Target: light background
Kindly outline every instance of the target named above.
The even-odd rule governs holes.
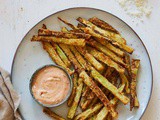
[[[151,16],[148,18],[144,18],[144,20],[142,23],[139,18],[136,20],[126,14],[126,13],[118,4],[115,0],[83,0],[85,1],[79,0],[0,0],[0,66],[4,68],[10,72],[13,58],[15,52],[18,45],[26,33],[38,22],[49,15],[60,10],[73,7],[91,7],[101,9],[109,12],[115,15],[123,20],[133,28],[137,33],[143,41],[150,55],[152,63],[153,69],[154,81],[152,97],[147,110],[142,119],[143,120],[160,120],[160,114],[159,116],[160,108],[160,84],[159,80],[160,76],[160,35],[160,0],[148,0],[153,8]]]

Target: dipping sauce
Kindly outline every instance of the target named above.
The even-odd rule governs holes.
[[[41,103],[43,104],[52,105],[57,104],[61,102],[65,99],[68,94],[70,90],[70,80],[67,74],[61,69],[55,66],[47,66],[41,69],[36,73],[34,75],[32,79],[32,83],[31,87],[32,93],[35,99]]]

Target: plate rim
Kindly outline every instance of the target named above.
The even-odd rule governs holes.
[[[152,62],[148,51],[147,48],[142,40],[132,27],[123,20],[112,13],[109,12],[98,8],[90,7],[70,7],[70,8],[59,10],[55,12],[54,12],[46,17],[45,17],[38,22],[32,27],[30,29],[24,36],[21,40],[17,47],[15,52],[14,55],[12,62],[11,69],[11,81],[12,83],[13,73],[13,68],[15,61],[15,59],[17,55],[18,49],[19,49],[21,45],[24,40],[24,39],[28,34],[31,31],[40,23],[46,19],[52,16],[61,12],[67,11],[67,10],[82,9],[88,9],[95,10],[99,11],[104,12],[111,15],[127,25],[135,34],[137,36],[144,47],[145,51],[146,49],[147,56],[148,56],[151,69],[151,86],[149,98],[147,102],[147,106],[146,107],[142,113],[142,114],[139,119],[141,119],[144,115],[144,114],[146,111],[149,105],[149,101],[150,102],[153,90],[153,71]],[[24,119],[23,114],[22,116],[20,109],[19,111],[19,107],[18,110],[22,118],[23,119]]]

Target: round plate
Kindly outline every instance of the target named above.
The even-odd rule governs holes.
[[[42,112],[42,107],[34,101],[29,91],[29,82],[32,75],[37,69],[47,64],[54,64],[50,58],[45,50],[43,50],[41,43],[35,42],[31,42],[30,40],[33,35],[37,34],[38,29],[42,27],[42,24],[46,24],[47,28],[55,30],[60,30],[61,26],[66,26],[56,18],[61,17],[72,23],[76,25],[77,23],[76,18],[80,17],[88,19],[89,18],[95,16],[101,19],[106,21],[119,31],[122,35],[127,41],[128,45],[132,46],[135,50],[132,56],[134,58],[141,59],[141,64],[137,80],[138,80],[137,92],[140,104],[140,108],[136,109],[131,112],[129,109],[129,105],[124,106],[123,104],[118,105],[119,120],[136,120],[140,119],[147,107],[148,103],[150,99],[152,88],[152,69],[150,59],[147,51],[143,43],[136,33],[135,33],[131,27],[130,27],[124,22],[115,16],[107,12],[101,10],[90,8],[73,8],[64,10],[51,15],[41,21],[32,28],[23,39],[18,48],[13,61],[12,70],[12,81],[15,88],[21,95],[21,102],[19,108],[20,112],[24,119],[29,120],[47,120],[51,119]],[[54,109],[55,112],[62,116],[66,118],[68,108],[66,103]]]

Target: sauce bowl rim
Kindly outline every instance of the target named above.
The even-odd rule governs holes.
[[[39,68],[35,71],[31,77],[29,84],[29,87],[30,93],[33,99],[39,104],[44,107],[49,107],[50,108],[59,106],[66,102],[69,98],[71,94],[73,86],[72,78],[66,70],[62,67],[58,65],[52,64],[47,64],[49,65],[45,65]],[[47,104],[43,104],[43,103],[38,101],[33,94],[32,87],[33,79],[36,74],[41,70],[45,68],[52,66],[50,67],[56,67],[60,69],[65,72],[65,73],[69,79],[70,84],[70,88],[68,93],[62,101],[56,104],[50,104],[52,105]]]

